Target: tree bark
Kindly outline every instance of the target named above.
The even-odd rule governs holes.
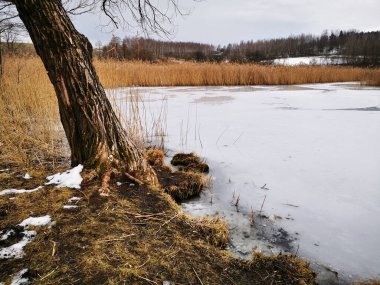
[[[0,80],[2,79],[4,71],[4,67],[3,52],[3,47],[2,38],[1,38],[2,36],[0,31]]]
[[[156,176],[152,168],[148,165],[141,152],[129,138],[114,112],[96,73],[92,61],[92,47],[87,38],[76,30],[62,5],[61,0],[13,0],[20,17],[28,31],[33,42],[37,53],[41,58],[48,73],[50,80],[54,86],[58,101],[61,120],[64,129],[71,149],[71,165],[83,164],[87,168],[92,168],[109,177],[111,169],[117,169],[126,173],[128,177],[150,183],[156,183]]]

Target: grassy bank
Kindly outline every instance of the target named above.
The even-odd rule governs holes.
[[[176,284],[314,284],[314,275],[306,262],[293,256],[280,255],[275,257],[267,257],[257,254],[249,261],[235,259],[224,249],[228,238],[228,228],[218,217],[197,219],[184,215],[171,196],[164,193],[162,189],[170,189],[175,185],[164,177],[163,188],[157,188],[126,183],[117,185],[115,179],[111,185],[111,196],[105,198],[99,196],[98,192],[101,182],[90,178],[90,173],[83,173],[85,179],[79,190],[44,185],[49,170],[36,168],[30,172],[32,179],[26,180],[22,177],[23,171],[14,166],[0,174],[0,188],[23,188],[32,189],[44,184],[40,190],[30,193],[3,195],[0,191],[0,226],[1,234],[13,230],[14,234],[7,239],[0,241],[0,248],[10,246],[21,239],[23,229],[17,225],[27,218],[50,215],[53,222],[50,226],[31,226],[27,230],[36,230],[36,236],[24,249],[25,253],[22,258],[0,260],[0,281],[10,284],[16,273],[28,271],[22,276],[35,284],[161,284],[165,281]],[[168,168],[155,159],[154,167]],[[64,209],[66,204],[75,204],[75,208]],[[69,201],[73,196],[77,197],[74,203]],[[170,176],[178,176],[178,172],[172,172]]]

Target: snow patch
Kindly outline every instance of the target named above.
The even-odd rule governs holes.
[[[6,232],[4,234],[2,230],[1,234],[0,241],[7,240],[9,236],[14,235],[15,233],[15,231],[11,229],[11,230],[4,231]]]
[[[24,174],[26,175],[23,176],[24,179],[28,180],[32,178],[28,172]]]
[[[26,230],[22,232],[23,238],[19,242],[8,247],[2,248],[0,250],[0,259],[21,258],[24,256],[23,248],[29,243],[33,240],[36,235],[36,231],[30,231]],[[21,222],[22,223],[18,224],[26,229],[30,226],[42,226],[52,224],[50,215],[38,217],[30,217]],[[1,241],[6,239],[15,232],[12,229],[1,235]]]
[[[0,191],[0,196],[11,194],[16,194],[27,193],[31,193],[39,190],[44,187],[43,186],[39,186],[39,187],[32,189],[7,189]]]
[[[78,208],[78,206],[76,205],[65,205],[64,204],[63,209],[71,209]]]
[[[55,174],[56,175],[49,176],[46,178],[50,181],[46,183],[47,184],[45,185],[56,184],[58,188],[61,188],[66,187],[71,188],[80,189],[80,185],[83,179],[80,174],[83,169],[83,165],[80,164],[72,169],[64,172]]]
[[[51,223],[51,216],[49,215],[45,215],[47,216],[35,217],[30,217],[26,219],[18,225],[23,227],[34,226],[40,226],[49,225],[47,224]]]
[[[344,64],[345,60],[341,57],[333,56],[335,57],[323,56],[313,56],[309,57],[299,57],[279,58],[274,60],[273,63],[275,65],[285,65],[289,66],[302,65],[329,65]]]
[[[10,170],[11,169],[8,168],[4,169],[0,169],[0,172],[6,172]]]
[[[33,240],[36,235],[36,231],[25,231],[23,232],[24,236],[21,241],[8,247],[7,247],[0,249],[0,259],[4,259],[17,258],[15,259],[22,258],[24,255],[23,248],[29,243]]]
[[[28,269],[23,269],[14,275],[11,282],[11,285],[22,285],[29,284],[29,279],[24,277],[23,277],[28,271]]]
[[[79,197],[73,196],[75,197],[70,198],[68,201],[70,203],[77,202],[82,199]]]

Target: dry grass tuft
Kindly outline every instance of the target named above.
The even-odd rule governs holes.
[[[146,153],[145,153],[148,163],[152,166],[164,166],[164,151],[160,149],[150,148],[152,149],[148,149]]]
[[[161,179],[160,183],[162,186],[164,191],[166,192],[177,201],[180,202],[199,195],[205,186],[206,182],[205,177],[201,174],[193,172],[186,172],[178,171],[171,175],[171,177],[166,177],[166,180],[163,184],[163,179]]]
[[[267,268],[268,272],[267,279],[277,275],[277,278],[284,279],[289,278],[285,272],[294,272],[293,276],[297,278],[297,276],[301,277],[298,284],[311,284],[315,278],[315,273],[309,269],[309,263],[292,255],[284,255],[280,254],[275,256],[265,256],[259,253],[254,253],[252,260],[248,262],[250,270],[254,270],[257,268]],[[287,281],[290,283],[285,282],[284,284],[292,284],[291,278]]]
[[[202,172],[192,170],[198,166],[194,162],[200,163],[200,158],[193,154],[176,154],[173,158],[173,160],[179,164],[184,161],[189,163],[188,165],[179,171],[175,171],[169,166],[165,165],[164,160],[164,152],[159,149],[149,149],[146,153],[147,160],[157,173],[159,182],[162,189],[174,199],[178,202],[180,202],[199,195],[203,189],[209,185],[209,179]]]
[[[192,223],[196,230],[202,234],[207,242],[214,246],[222,248],[226,248],[229,238],[229,232],[228,227],[225,221],[218,216],[210,217],[194,218],[188,217],[186,218],[191,219]]]
[[[196,155],[193,153],[185,154],[187,153],[178,153],[173,156],[173,157],[171,161],[171,164],[179,167],[179,170],[184,171],[207,173],[209,172],[209,167],[206,163],[202,162],[200,158]]]

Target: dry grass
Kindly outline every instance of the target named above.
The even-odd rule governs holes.
[[[374,86],[380,86],[380,69],[374,69],[372,70],[367,70],[364,76],[364,80],[363,80],[367,85]]]
[[[173,156],[173,157],[171,161],[171,164],[178,167],[180,171],[187,171],[203,173],[207,173],[209,172],[209,168],[208,164],[204,163],[198,156],[193,153],[178,153]]]
[[[352,284],[353,285],[380,285],[380,280],[365,280],[361,281],[357,281]]]
[[[295,67],[287,66],[265,66],[252,64],[212,63],[194,63],[190,62],[180,63],[168,63],[152,64],[144,62],[138,62],[107,60],[96,60],[95,63],[98,73],[103,83],[108,87],[137,86],[202,86],[257,85],[288,85],[293,84],[362,81],[374,77],[379,73],[379,69],[372,70],[360,68],[345,67],[301,66]]]
[[[174,199],[178,202],[181,202],[193,197],[198,196],[204,188],[209,186],[209,178],[199,171],[194,171],[194,169],[180,169],[180,171],[175,171],[169,166],[165,165],[164,160],[164,152],[160,149],[149,149],[146,153],[147,160],[157,173],[159,182],[161,188]],[[196,155],[191,154],[196,160],[199,161],[199,157],[194,156]],[[179,154],[180,158],[184,155]],[[177,154],[175,157],[179,155]]]
[[[235,260],[228,252],[217,248],[225,245],[228,237],[228,229],[218,218],[200,219],[190,218],[183,214],[169,196],[159,189],[134,186],[124,184],[118,187],[112,183],[112,195],[107,198],[102,198],[96,193],[101,183],[96,181],[82,183],[82,190],[58,189],[50,186],[30,194],[21,194],[11,201],[8,196],[0,196],[0,230],[11,228],[29,216],[40,216],[49,214],[56,223],[53,227],[36,227],[37,236],[25,249],[26,257],[19,259],[0,260],[0,280],[9,284],[12,275],[24,268],[28,268],[29,278],[32,284],[163,284],[163,281],[170,281],[174,284],[237,284],[243,285],[268,284],[314,284],[314,275],[305,262],[291,256],[267,257],[261,256],[249,261]],[[82,198],[77,204],[78,208],[70,210],[62,209],[63,205],[74,195]],[[42,175],[29,183],[42,184],[45,179]],[[19,183],[21,179],[12,174],[13,180],[5,184]]]
[[[5,73],[1,81],[0,88],[0,156],[3,162],[28,166],[37,164],[42,165],[47,163],[60,164],[68,152],[59,118],[58,108],[53,88],[48,78],[40,59],[36,57],[5,57]],[[369,84],[380,85],[380,70],[343,67],[292,67],[227,64],[197,63],[167,63],[153,64],[142,62],[133,62],[110,60],[95,60],[95,64],[101,80],[106,88],[129,86],[226,85],[285,84],[316,83],[342,81],[365,81]],[[152,127],[149,131],[144,128],[142,121],[144,110],[138,110],[139,102],[138,94],[131,94],[125,104],[127,105],[120,117],[131,135],[141,146],[148,141],[153,141],[162,147],[166,129],[164,122],[166,114],[164,105],[161,114],[151,122]],[[142,133],[146,138],[139,141]]]
[[[0,154],[2,162],[14,163],[28,167],[37,164],[45,164],[47,159],[54,164],[60,162],[60,154],[65,153],[64,146],[62,140],[64,136],[62,128],[59,121],[58,108],[53,88],[40,61],[35,58],[29,58],[7,57],[5,60],[5,73],[0,83]]]
[[[164,159],[165,155],[163,151],[164,150],[152,148],[150,149],[148,149],[145,155],[147,160],[150,165],[159,167],[163,167],[164,165]]]

